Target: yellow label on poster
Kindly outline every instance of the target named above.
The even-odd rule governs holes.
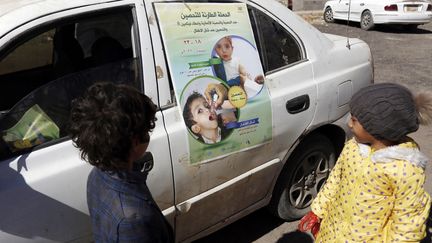
[[[228,98],[230,102],[233,106],[237,108],[241,108],[245,106],[247,102],[247,95],[245,91],[239,86],[234,86],[230,88],[228,92]]]

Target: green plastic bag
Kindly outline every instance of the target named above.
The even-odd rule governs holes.
[[[30,148],[48,141],[59,138],[59,128],[43,110],[36,104],[28,110],[25,113],[17,123],[12,127],[2,132],[2,137],[12,152]]]

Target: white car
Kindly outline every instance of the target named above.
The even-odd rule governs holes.
[[[325,3],[324,10],[324,20],[327,22],[334,22],[334,20],[348,20],[360,23],[361,28],[365,30],[369,30],[373,28],[375,24],[402,24],[408,29],[416,29],[418,25],[426,24],[430,22],[432,18],[432,2],[425,0],[353,0],[329,0]]]
[[[323,34],[281,4],[271,0],[235,1],[75,0],[0,1],[0,242],[91,242],[92,234],[86,199],[86,182],[91,166],[84,162],[68,137],[68,120],[71,101],[82,94],[89,85],[98,81],[130,84],[150,97],[158,106],[156,129],[152,133],[144,171],[149,173],[147,182],[155,200],[174,229],[177,242],[189,242],[204,236],[264,206],[268,206],[274,214],[286,220],[299,218],[304,214],[328,175],[346,139],[345,125],[349,101],[354,92],[373,82],[372,57],[367,43],[355,38],[349,40],[350,48],[345,37]],[[227,106],[217,110],[218,117],[231,116],[229,122],[218,123],[221,132],[219,140],[199,140],[200,134],[186,126],[183,114],[187,98],[195,92],[201,93],[211,84],[223,85],[228,90]],[[231,40],[232,53],[248,71],[245,85],[232,85],[218,74],[223,63],[215,48],[220,39]]]

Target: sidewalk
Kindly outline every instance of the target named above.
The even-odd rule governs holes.
[[[304,19],[308,22],[312,24],[315,23],[319,23],[323,21],[323,11],[321,10],[315,10],[311,11],[294,11],[294,13],[295,13]]]

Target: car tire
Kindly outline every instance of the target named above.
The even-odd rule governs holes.
[[[366,30],[366,31],[369,30],[373,29],[375,25],[374,22],[372,14],[369,10],[367,10],[362,13],[362,14],[360,22],[361,29]]]
[[[330,23],[334,23],[335,21],[333,15],[332,9],[329,7],[327,7],[324,12],[323,17],[325,22]]]
[[[269,210],[276,216],[286,221],[298,219],[308,212],[313,199],[316,197],[318,192],[328,177],[336,161],[336,156],[335,149],[332,143],[326,136],[319,134],[315,134],[303,140],[297,149],[295,150],[286,163],[277,181],[269,207]]]

